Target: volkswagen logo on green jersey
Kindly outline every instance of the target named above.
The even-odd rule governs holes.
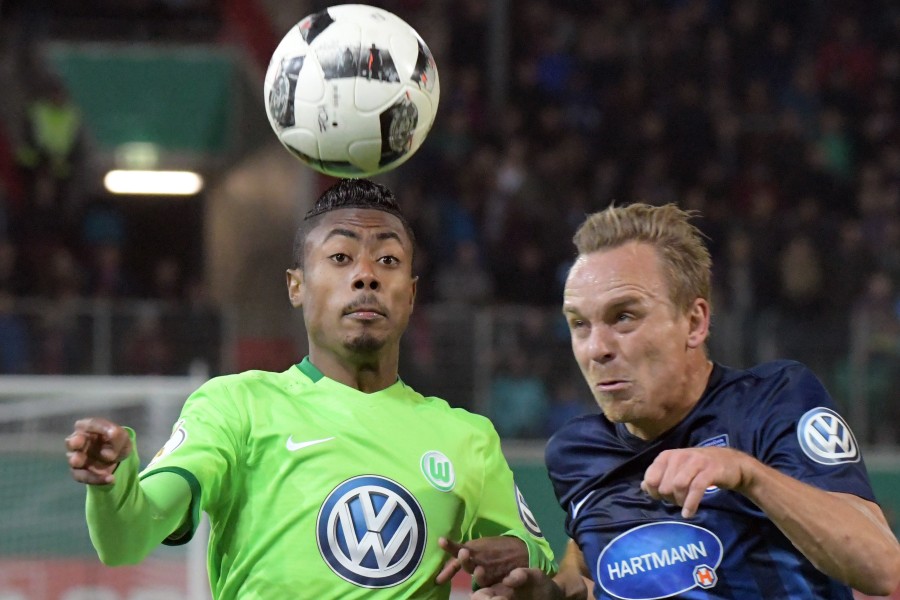
[[[428,482],[434,487],[440,491],[445,492],[452,490],[455,484],[455,474],[453,466],[450,460],[442,453],[438,451],[428,451],[422,457],[420,463],[421,470]]]
[[[363,475],[346,480],[335,488],[324,501],[317,518],[316,534],[319,551],[328,566],[339,576],[350,583],[367,588],[387,588],[403,582],[415,572],[423,557],[427,534],[424,512],[414,496],[397,482],[377,475]]]

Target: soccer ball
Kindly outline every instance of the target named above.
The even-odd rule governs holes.
[[[394,14],[379,8],[357,4],[333,6],[304,18],[286,34],[275,50],[265,75],[264,98],[269,122],[281,142],[291,153],[316,170],[335,177],[365,177],[391,170],[408,160],[421,145],[433,125],[438,105],[440,91],[436,64],[428,47],[412,27]]]

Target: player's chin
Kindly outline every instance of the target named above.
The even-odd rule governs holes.
[[[349,338],[345,342],[345,347],[350,350],[356,353],[373,353],[379,351],[384,348],[387,342],[387,338],[370,332],[364,332],[360,334]]]
[[[610,421],[616,423],[622,423],[629,422],[634,416],[633,412],[630,407],[611,397],[607,396],[603,398],[595,397],[598,405],[606,418]]]

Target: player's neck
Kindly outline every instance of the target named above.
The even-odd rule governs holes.
[[[692,368],[687,369],[684,380],[680,386],[680,400],[667,407],[664,417],[651,419],[646,422],[634,422],[625,424],[628,431],[637,437],[646,441],[655,439],[677,425],[690,413],[700,400],[707,387],[713,368],[713,363],[704,355],[696,355],[692,360],[696,361]]]
[[[366,393],[372,393],[380,391],[392,385],[397,381],[398,374],[399,352],[389,356],[385,353],[377,356],[355,357],[341,357],[325,352],[317,352],[311,349],[309,359],[326,377],[350,387]]]

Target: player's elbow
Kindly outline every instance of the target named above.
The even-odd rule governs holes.
[[[129,566],[139,564],[143,559],[143,557],[128,553],[97,549],[97,554],[101,563],[109,567]]]
[[[112,567],[127,566],[135,564],[135,563],[126,559],[128,558],[117,555],[110,555],[99,553],[98,556],[102,564],[108,567]]]
[[[872,569],[862,581],[855,583],[853,587],[864,594],[872,596],[890,596],[896,591],[900,590],[900,547],[894,552],[888,553],[883,559],[872,565]]]
[[[881,589],[873,595],[890,596],[895,592],[900,590],[900,546],[894,554],[889,566],[884,574],[884,578]]]
[[[854,586],[854,588],[868,596],[881,597],[885,597],[892,596],[894,592],[900,590],[900,575],[895,573],[891,574],[887,574],[879,580],[874,580],[865,585]]]

